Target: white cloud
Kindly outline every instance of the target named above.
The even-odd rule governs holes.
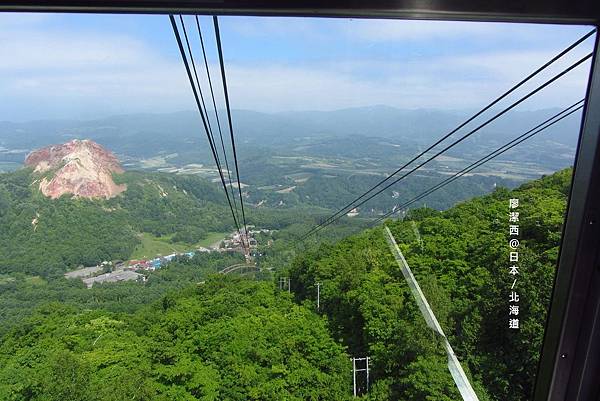
[[[19,24],[14,23],[0,28],[0,52],[2,59],[0,66],[0,98],[10,100],[0,104],[0,119],[30,119],[54,117],[62,118],[75,117],[81,114],[92,115],[93,111],[113,113],[125,113],[135,111],[168,111],[191,108],[193,104],[183,65],[167,58],[143,40],[126,35],[108,32],[78,32],[64,28],[44,29],[45,19],[26,19]],[[32,105],[46,105],[49,115],[45,115],[42,109]],[[64,110],[65,115],[54,115],[57,109]],[[31,115],[31,109],[40,114]]]
[[[433,108],[456,109],[481,107],[505,91],[554,55],[549,52],[504,52],[487,54],[476,57],[450,57],[425,59],[408,63],[359,60],[351,62],[319,64],[300,68],[287,65],[258,65],[252,66],[232,65],[228,66],[231,96],[235,107],[271,111],[319,109],[332,109],[379,104],[405,108]],[[521,106],[525,109],[537,109],[562,105],[571,99],[575,100],[585,94],[589,62],[572,72]],[[517,99],[567,66],[571,61],[558,63],[513,94],[512,101]]]
[[[55,115],[62,118],[86,111],[90,113],[124,113],[142,111],[166,112],[195,107],[183,65],[179,60],[167,56],[145,39],[117,33],[45,29],[45,17],[0,26],[0,54],[4,55],[0,68],[0,98],[10,100],[0,103],[0,119],[25,119],[48,118],[59,110],[65,115]],[[280,63],[275,65],[269,60],[230,62],[227,67],[232,107],[271,112],[276,111],[318,109],[323,110],[379,104],[410,108],[435,108],[456,109],[478,107],[485,104],[557,53],[553,50],[496,50],[491,49],[476,54],[412,58],[408,61],[362,58],[345,59],[341,61],[307,61],[303,64]],[[512,28],[494,23],[492,31],[480,24],[399,21],[353,21],[337,20],[331,22],[339,32],[367,40],[426,40],[452,36],[509,34],[504,30]],[[538,98],[522,106],[531,109],[563,105],[569,99],[583,96],[587,77],[587,68],[580,67],[554,88],[549,88]],[[314,35],[323,35],[314,29],[314,20],[302,20],[287,27],[278,20],[264,19],[266,31],[279,34],[310,32]],[[241,21],[236,29],[249,35],[265,34],[254,25]],[[38,105],[31,109],[40,114],[32,115],[27,104]],[[551,70],[557,71],[568,64],[563,63]],[[211,70],[218,75],[217,65]],[[352,31],[343,31],[352,24]],[[49,115],[43,115],[45,106]]]
[[[157,57],[145,43],[126,36],[108,33],[98,34],[79,34],[75,35],[71,32],[34,32],[22,30],[1,30],[0,35],[0,53],[4,59],[0,65],[0,71],[13,70],[26,70],[59,69],[64,71],[68,69],[93,69],[128,66],[156,61]]]

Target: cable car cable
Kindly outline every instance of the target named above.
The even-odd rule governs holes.
[[[223,153],[231,194],[232,198],[235,199],[233,186],[229,164],[226,150],[225,149],[221,126],[215,99],[214,91],[210,72],[206,54],[205,47],[200,25],[198,15],[195,16],[197,29],[203,55],[206,73],[208,80],[215,116],[219,133],[220,140]],[[237,215],[240,215],[237,207],[237,203],[234,199],[234,205]]]
[[[223,87],[225,99],[228,120],[230,131],[230,135],[234,158],[235,167],[238,185],[238,189],[242,214],[243,223],[245,232],[246,242],[248,233],[243,200],[241,189],[241,184],[239,172],[238,161],[234,136],[234,129],[232,123],[230,104],[229,100],[223,56],[218,20],[218,16],[213,16],[213,20],[218,53]]]
[[[214,160],[217,162],[217,155],[215,151],[215,148],[210,136],[204,114],[203,114],[200,102],[193,79],[189,64],[185,52],[182,42],[175,19],[173,15],[169,15],[169,17],[179,49],[187,74],[191,86],[198,110],[200,114],[203,124],[209,143]],[[233,209],[222,172],[220,168],[218,168],[221,181],[235,225],[238,231],[241,229]]]
[[[514,139],[487,155],[479,159],[463,169],[408,201],[391,211],[380,217],[370,225],[373,226],[397,212],[424,198],[429,195],[484,164],[497,157],[521,143],[542,132],[565,118],[582,109],[584,100],[583,99],[563,110]]]
[[[467,133],[426,160],[398,178],[393,181],[353,206],[358,207],[381,193],[390,187],[394,185],[408,176],[443,153],[457,145],[477,132],[521,103],[548,86],[593,56],[591,52],[573,64],[538,87],[486,121]],[[338,220],[343,215],[340,215],[335,218],[320,226],[314,229],[303,237],[302,240]]]

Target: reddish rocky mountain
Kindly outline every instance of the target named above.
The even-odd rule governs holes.
[[[25,165],[33,167],[35,172],[42,173],[47,173],[39,182],[39,188],[44,195],[53,198],[57,198],[64,194],[71,194],[77,197],[96,198],[111,198],[126,190],[126,185],[116,185],[112,177],[112,173],[122,173],[123,170],[117,158],[109,151],[91,140],[79,140],[75,139],[64,144],[49,146],[32,152],[25,158]]]

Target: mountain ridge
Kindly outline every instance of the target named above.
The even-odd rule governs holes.
[[[298,137],[319,134],[338,136],[354,134],[402,139],[415,139],[427,142],[453,128],[471,115],[471,111],[466,110],[400,109],[387,106],[371,106],[328,111],[301,111],[270,113],[237,109],[233,110],[234,128],[241,141],[259,141],[263,143],[278,142]],[[44,146],[51,142],[61,142],[66,138],[80,137],[83,133],[88,138],[114,149],[126,150],[130,147],[119,145],[144,135],[144,140],[157,141],[156,135],[168,133],[171,140],[204,140],[200,118],[195,111],[179,111],[170,113],[140,113],[116,115],[97,119],[75,120],[45,120],[21,122],[0,121],[0,145],[21,148],[29,146]],[[489,130],[495,133],[511,132],[522,124],[524,129],[533,123],[538,123],[557,111],[553,108],[530,111],[512,111],[510,119],[498,119]],[[575,144],[575,140],[562,134],[561,130],[552,130],[550,135],[562,143]],[[220,117],[225,118],[224,111],[219,111]],[[209,113],[209,118],[214,119],[214,113]]]

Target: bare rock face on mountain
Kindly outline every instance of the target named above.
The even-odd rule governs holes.
[[[94,198],[111,198],[126,190],[126,185],[116,185],[111,174],[124,172],[117,158],[110,152],[98,144],[90,140],[75,140],[59,145],[53,145],[31,152],[26,158],[24,165],[34,167],[35,172],[45,174],[39,183],[39,188],[44,195],[54,199],[66,194],[72,194],[77,197]]]

